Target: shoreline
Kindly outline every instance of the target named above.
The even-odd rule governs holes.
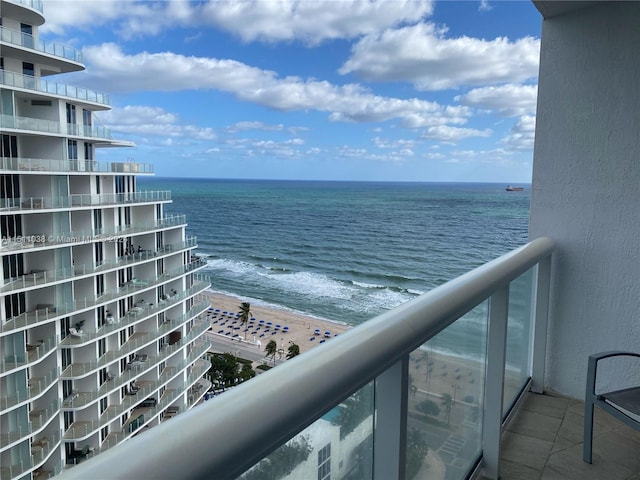
[[[226,323],[220,316],[212,320],[213,333],[229,338],[234,335],[245,336],[247,343],[256,345],[262,349],[270,339],[282,341],[286,340],[288,345],[294,343],[298,345],[301,353],[325,343],[335,336],[345,332],[352,326],[316,317],[262,302],[256,299],[249,299],[239,296],[211,291],[207,292],[211,306],[214,310],[218,309],[222,312],[237,313],[241,302],[248,302],[251,306],[251,315],[255,320],[249,324],[253,327],[246,332],[241,329],[233,330],[232,322]],[[267,329],[267,322],[271,322],[273,326]],[[222,318],[233,319],[231,315]],[[276,325],[281,325],[278,329],[272,328]],[[256,300],[255,304],[249,301]],[[288,327],[286,332],[284,326]]]
[[[245,333],[242,328],[234,330],[239,324],[232,324],[241,303],[250,300],[239,296],[207,291],[212,310],[219,309],[221,313],[227,311],[227,316],[208,314],[212,327],[212,334],[230,338],[237,333],[239,337],[244,335],[246,344],[256,346],[262,352],[270,340],[276,340],[285,355],[289,345],[294,343],[299,346],[301,354],[313,348],[317,348],[334,337],[350,330],[352,326],[303,314],[292,310],[261,302],[251,304],[252,327]],[[436,350],[418,349],[411,353],[409,373],[412,380],[413,392],[409,407],[414,410],[418,402],[428,396],[442,397],[447,394],[452,397],[454,404],[463,405],[477,404],[481,400],[483,393],[485,366],[482,361]],[[271,328],[265,333],[267,322],[272,322]],[[507,368],[506,383],[511,384]],[[274,330],[276,324],[280,325],[280,329]],[[260,330],[255,330],[257,325],[261,325]],[[287,331],[283,330],[284,326],[288,327]],[[325,337],[325,332],[331,333]],[[226,336],[227,331],[232,334]]]

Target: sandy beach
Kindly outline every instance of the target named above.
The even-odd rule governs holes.
[[[284,309],[256,304],[251,304],[251,314],[255,320],[249,324],[255,327],[250,328],[248,332],[242,332],[243,329],[233,330],[239,324],[233,324],[232,316],[228,313],[237,313],[241,303],[248,300],[237,297],[215,293],[210,293],[211,305],[214,311],[227,312],[225,318],[219,315],[212,319],[213,333],[225,336],[246,335],[246,340],[252,342],[260,342],[263,350],[269,340],[285,338],[286,347],[291,343],[298,344],[301,353],[329,341],[335,336],[347,331],[350,327],[347,325],[320,319],[300,314]],[[272,328],[267,328],[270,321]],[[281,325],[277,330],[275,325]],[[223,321],[230,318],[228,322]],[[227,331],[231,335],[226,335]]]
[[[263,326],[251,328],[245,333],[243,329],[233,330],[240,323],[232,324],[240,305],[245,299],[238,297],[216,293],[209,293],[212,309],[227,312],[226,316],[211,316],[213,332],[222,336],[245,335],[248,342],[260,342],[260,349],[264,349],[269,340],[274,339],[279,342],[284,339],[284,348],[288,348],[289,342],[299,345],[301,353],[330,341],[334,336],[346,332],[350,326],[297,313],[285,309],[257,304],[251,304],[251,313],[255,320],[250,325]],[[438,398],[445,394],[450,394],[457,404],[475,404],[481,396],[483,383],[482,374],[483,365],[476,362],[438,353],[418,350],[412,353],[410,363],[410,372],[415,394],[412,404],[416,404],[427,396]],[[265,333],[267,322],[271,322],[271,328]],[[274,325],[280,325],[280,329],[275,330]],[[287,332],[283,331],[284,325],[288,327]],[[265,321],[260,325],[260,319]],[[325,332],[331,333],[325,337]]]

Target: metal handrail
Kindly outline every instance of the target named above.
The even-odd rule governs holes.
[[[320,348],[310,350],[204,404],[121,445],[115,447],[96,458],[62,474],[60,480],[91,478],[108,470],[113,478],[137,477],[232,480],[319,418],[354,392],[373,380],[441,331],[552,253],[555,243],[547,238],[541,238],[502,256],[346,332]],[[145,451],[144,461],[131,455],[131,451]]]

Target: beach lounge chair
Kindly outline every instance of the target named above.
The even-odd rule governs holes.
[[[71,336],[80,338],[84,337],[85,333],[81,330],[77,330],[76,328],[72,327],[69,328],[69,333]]]
[[[640,358],[640,353],[620,351],[609,351],[589,356],[585,399],[583,460],[588,463],[592,462],[593,425],[594,413],[594,407],[597,406],[607,413],[611,415],[633,429],[640,431],[640,386],[633,386],[629,388],[607,392],[596,393],[596,385],[598,362],[602,360],[617,357]]]

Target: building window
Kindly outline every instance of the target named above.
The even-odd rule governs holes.
[[[77,142],[76,140],[68,140],[68,159],[71,160],[78,160]]]
[[[96,293],[98,297],[102,296],[104,293],[104,275],[102,274],[96,276]]]
[[[94,229],[98,230],[102,229],[103,224],[102,219],[102,210],[98,209],[94,209],[93,211]]]
[[[9,255],[2,258],[3,262],[3,277],[5,281],[9,281],[9,279],[24,275],[24,254],[12,254],[14,255]]]
[[[23,68],[23,75],[32,77],[35,75],[34,64],[32,63],[26,62],[22,62]]]
[[[101,442],[105,442],[104,441],[107,437],[109,433],[109,428],[110,427],[106,426],[105,427],[101,429]]]
[[[2,142],[0,145],[0,157],[18,158],[17,136],[12,135],[8,135],[2,134]]]
[[[34,48],[33,29],[32,25],[21,23],[20,26],[22,41],[22,45],[28,48]]]
[[[331,474],[331,444],[329,443],[318,452],[318,480],[330,480]]]
[[[76,121],[76,106],[68,103],[66,105],[66,119],[68,124],[73,124],[74,126],[77,122]]]
[[[20,198],[19,175],[0,175],[0,198],[5,199]]]
[[[8,295],[4,298],[5,304],[5,310],[7,319],[20,315],[26,311],[26,301],[24,292],[20,292],[22,293]]]
[[[83,109],[83,125],[87,127],[91,127],[92,125],[92,120],[91,111],[87,110],[88,109]]]

